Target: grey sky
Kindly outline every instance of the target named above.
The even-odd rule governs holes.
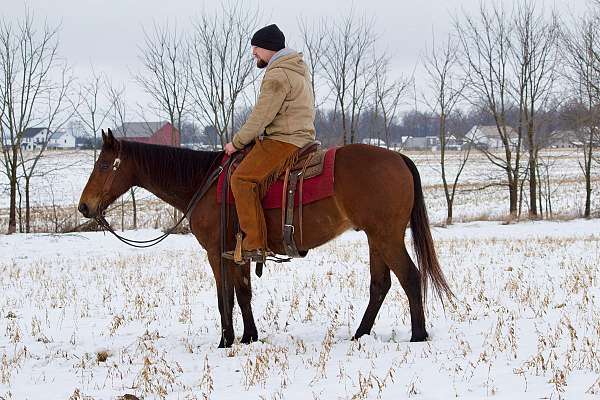
[[[88,76],[92,63],[97,72],[103,72],[116,83],[126,83],[128,100],[143,101],[143,95],[131,79],[131,73],[139,70],[138,47],[143,41],[143,27],[152,25],[152,21],[176,23],[183,29],[188,29],[190,17],[201,13],[203,9],[209,11],[217,7],[217,1],[177,0],[54,0],[27,0],[28,4],[39,21],[46,17],[52,25],[61,22],[61,53],[75,69],[76,76],[84,79]],[[266,18],[265,23],[276,22],[286,35],[289,46],[299,47],[297,19],[301,15],[310,20],[325,17],[335,17],[347,12],[352,6],[359,15],[365,14],[374,17],[377,31],[381,34],[380,44],[392,54],[392,63],[395,73],[410,74],[418,63],[419,59],[431,37],[432,31],[441,38],[449,31],[451,23],[449,16],[464,10],[475,11],[479,5],[480,0],[357,0],[353,2],[338,0],[303,0],[291,2],[278,0],[260,0],[260,7]],[[589,0],[558,0],[554,2],[546,1],[547,6],[555,4],[561,14],[584,12]],[[0,15],[11,18],[21,17],[24,12],[24,3],[17,0],[3,0]],[[417,70],[417,79],[421,76]]]

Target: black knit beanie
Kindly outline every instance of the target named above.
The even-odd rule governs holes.
[[[285,48],[285,37],[282,31],[275,24],[271,24],[258,30],[252,37],[251,41],[251,45],[274,51],[278,51]]]

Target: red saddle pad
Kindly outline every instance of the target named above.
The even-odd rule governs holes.
[[[334,180],[334,168],[336,148],[331,148],[327,150],[324,159],[323,170],[321,174],[304,180],[303,187],[303,204],[311,203],[334,195],[334,190],[333,186]],[[263,208],[268,209],[282,208],[282,200],[283,180],[281,177],[272,184],[262,201]],[[227,173],[222,173],[219,177],[217,188],[217,202],[222,203],[222,186]],[[234,203],[232,192],[229,190],[228,202]],[[299,191],[296,189],[294,204],[298,204]],[[228,157],[226,155],[223,159],[223,164],[227,161]]]

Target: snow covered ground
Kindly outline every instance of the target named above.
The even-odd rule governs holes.
[[[368,301],[368,250],[363,233],[351,232],[312,252],[305,259],[282,265],[267,264],[262,279],[253,278],[254,294],[253,305],[260,341],[250,345],[235,345],[230,349],[218,349],[219,325],[214,282],[204,253],[191,236],[173,236],[157,247],[143,251],[126,247],[112,237],[97,233],[70,235],[0,235],[0,399],[113,399],[128,393],[142,398],[195,399],[399,399],[493,398],[503,399],[540,398],[591,399],[600,396],[600,220],[566,222],[541,222],[504,225],[494,222],[477,222],[433,229],[438,254],[458,301],[443,308],[432,296],[426,320],[431,341],[411,344],[407,299],[395,278],[370,336],[350,342]],[[149,238],[159,231],[126,232],[129,237]],[[237,337],[241,336],[241,319],[237,308],[234,315]]]

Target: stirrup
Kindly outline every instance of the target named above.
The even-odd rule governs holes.
[[[264,264],[268,256],[272,256],[274,254],[267,250],[256,250],[250,251],[244,250],[241,255],[241,259],[236,258],[235,250],[222,253],[222,257],[226,259],[234,261],[237,265],[242,265],[248,262],[262,263]]]

